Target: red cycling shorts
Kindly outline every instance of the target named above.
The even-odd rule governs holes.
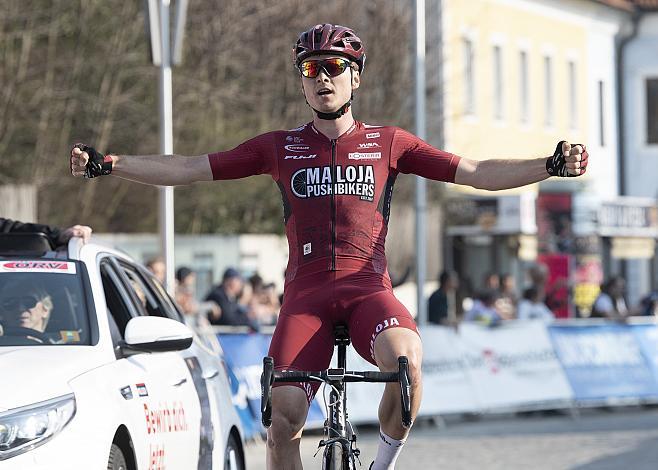
[[[326,271],[295,279],[286,286],[284,299],[269,350],[269,355],[274,358],[275,370],[294,370],[319,371],[328,368],[334,351],[333,327],[337,324],[347,324],[353,346],[360,356],[375,365],[374,344],[377,335],[387,329],[395,327],[407,328],[418,333],[414,319],[404,305],[394,296],[389,278],[381,274],[358,271]],[[291,385],[304,389],[310,404],[321,383],[307,383],[275,383],[274,386]]]

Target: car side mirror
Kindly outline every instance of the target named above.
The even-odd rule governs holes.
[[[121,350],[124,355],[130,355],[140,353],[152,353],[184,350],[190,347],[193,341],[193,333],[191,329],[184,324],[168,318],[143,316],[132,318],[128,323],[125,330],[125,339],[119,343]]]

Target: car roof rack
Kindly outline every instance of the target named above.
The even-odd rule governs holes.
[[[0,256],[36,256],[41,257],[49,253],[54,254],[54,248],[46,234],[40,232],[36,233],[19,233],[14,232],[10,233],[0,233]]]

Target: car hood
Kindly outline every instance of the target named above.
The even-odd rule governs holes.
[[[2,377],[2,386],[0,390],[0,412],[50,399],[73,392],[68,384],[72,379],[102,364],[102,357],[94,347],[74,346],[30,346],[28,347],[0,347],[0,377]]]

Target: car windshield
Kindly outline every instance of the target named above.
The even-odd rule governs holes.
[[[75,261],[13,260],[0,260],[0,346],[83,345],[91,344],[90,322],[85,294],[82,265]]]

